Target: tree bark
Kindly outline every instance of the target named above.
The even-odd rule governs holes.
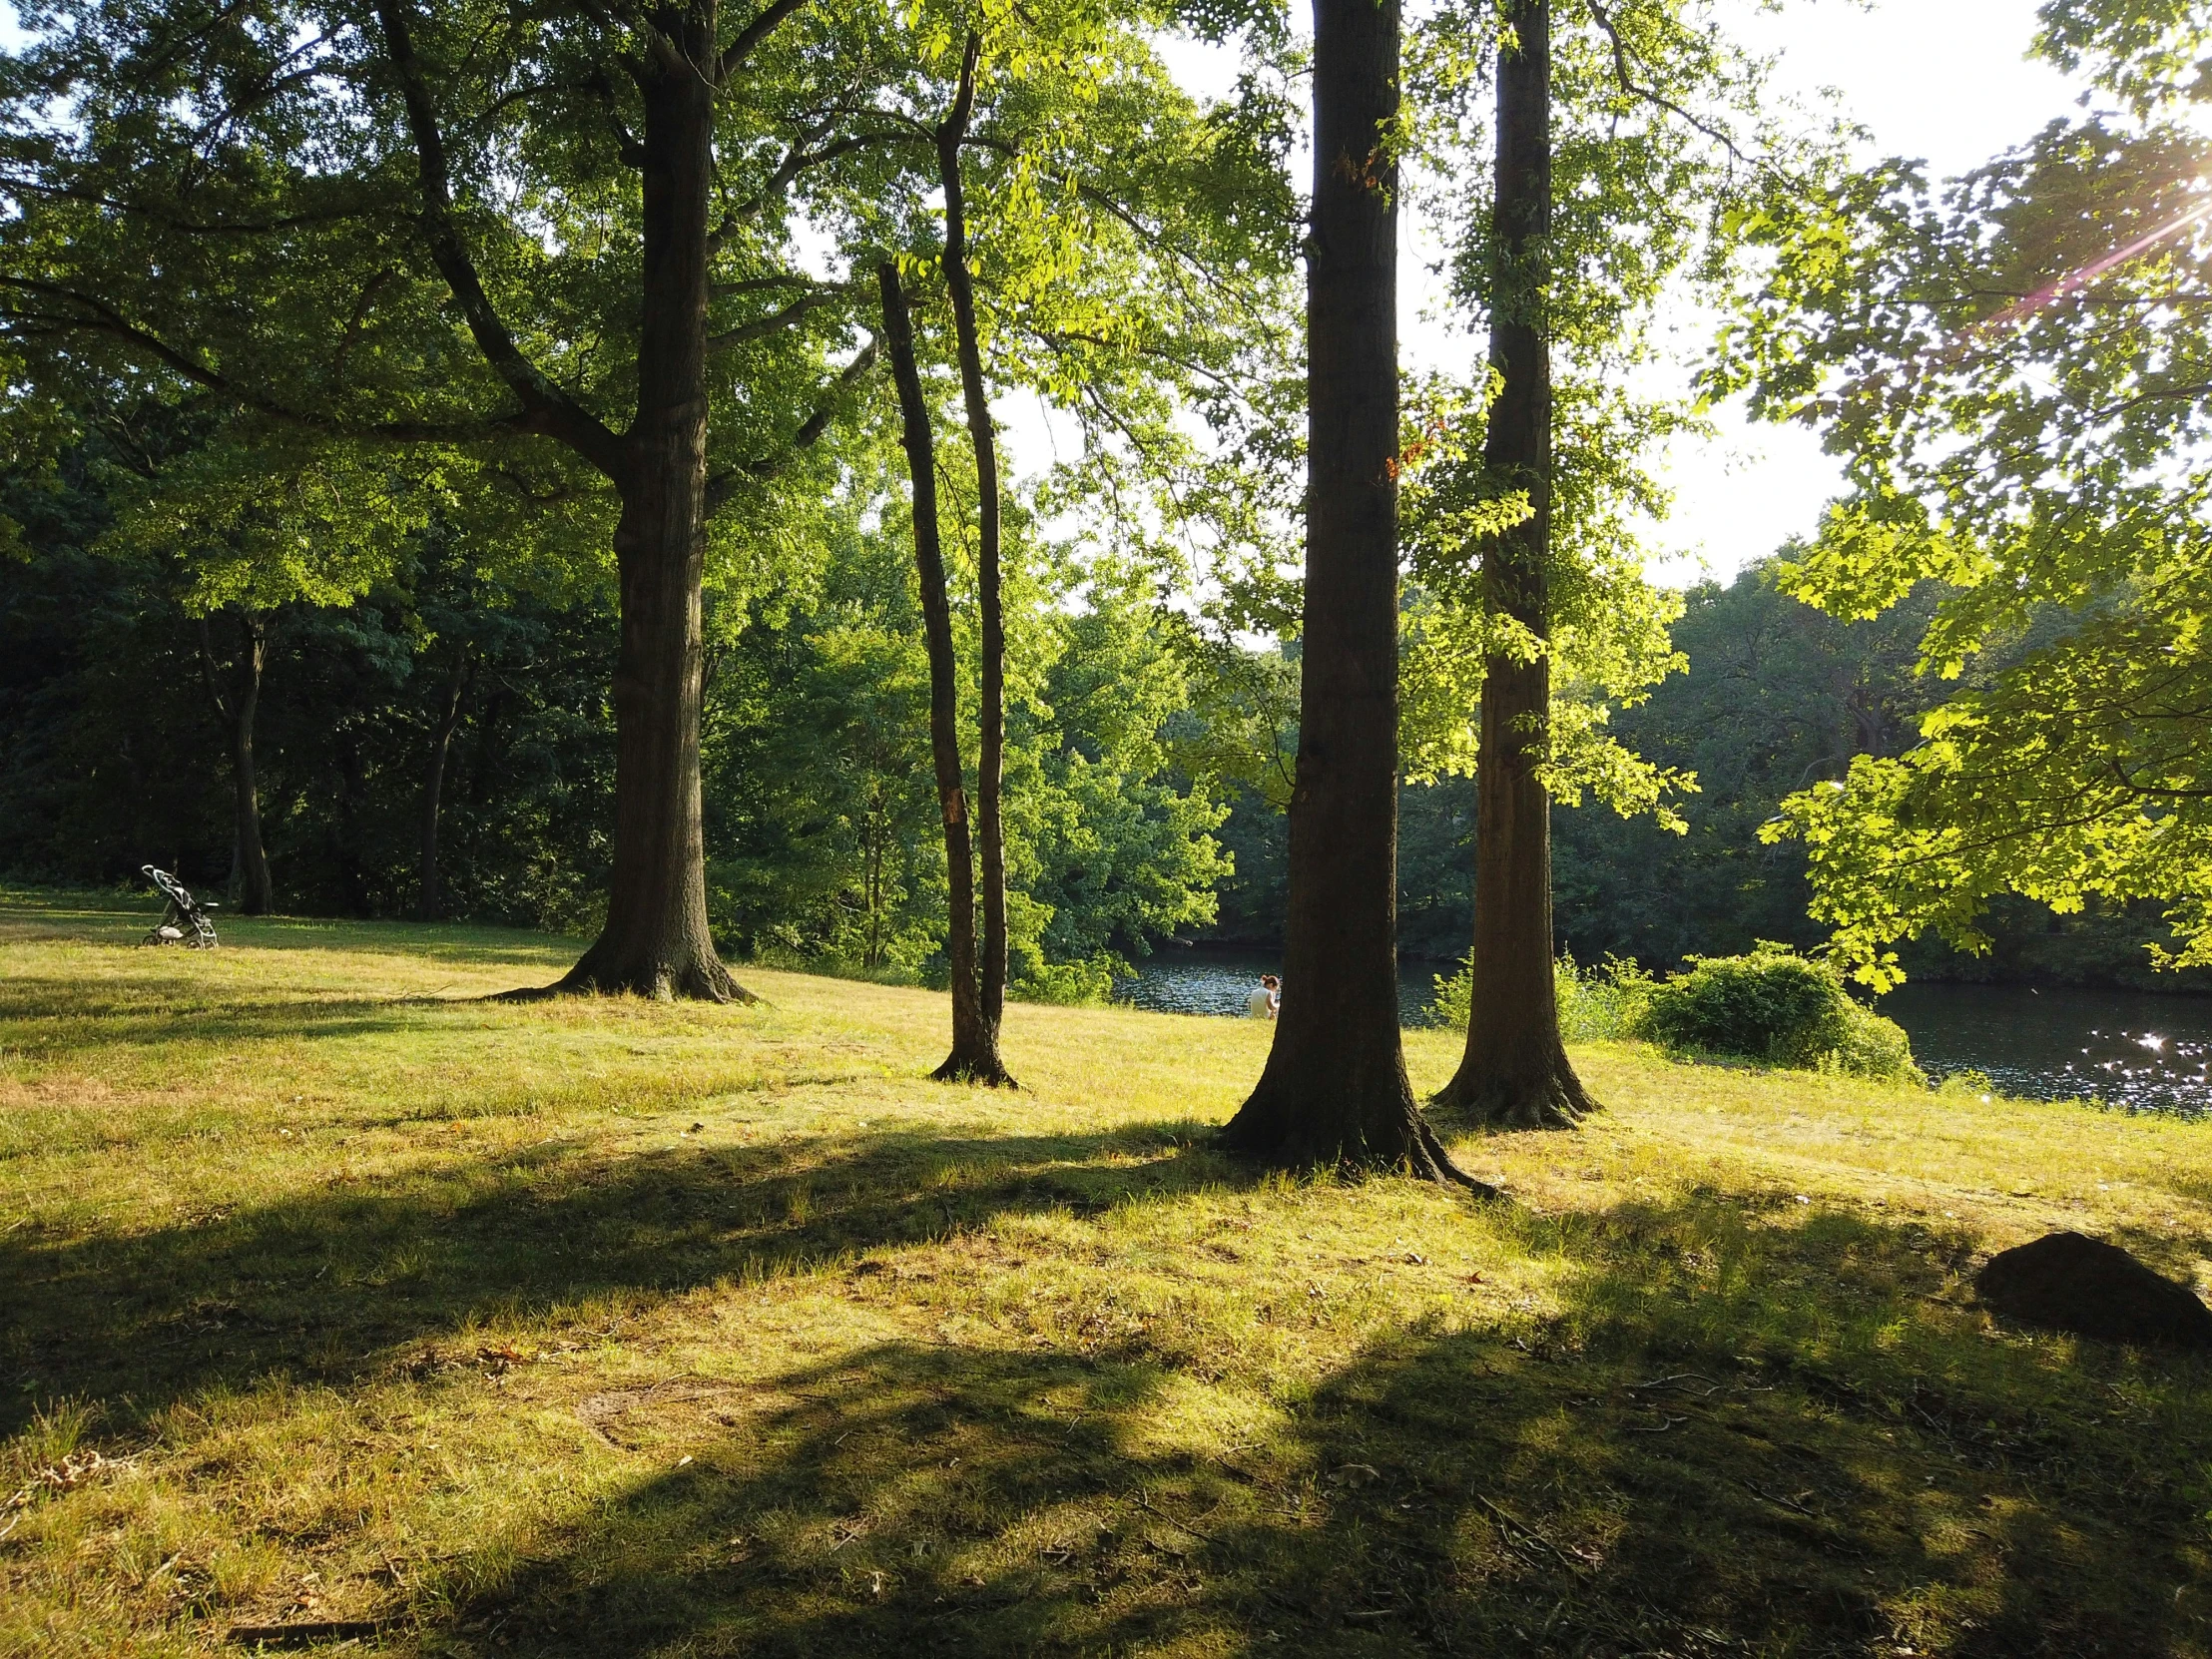
[[[1000,588],[1002,540],[1001,505],[994,430],[982,367],[972,279],[968,265],[959,152],[972,116],[981,46],[980,35],[969,33],[954,108],[936,132],[940,178],[945,200],[944,270],[954,322],[965,413],[977,476],[978,522],[978,599],[980,616],[979,723],[976,819],[980,852],[983,929],[980,969],[980,1014],[989,1067],[968,1073],[976,1080],[996,1085],[1013,1085],[998,1055],[1008,966],[1005,854],[1001,805],[1004,739],[1004,630]]]
[[[458,651],[446,685],[443,708],[433,732],[426,763],[420,817],[417,915],[422,920],[438,920],[441,908],[439,869],[439,831],[443,782],[453,738],[460,724],[466,695],[473,672],[473,660],[465,648]]]
[[[658,17],[677,50],[648,53],[638,70],[643,102],[642,282],[637,409],[615,475],[622,506],[614,538],[620,593],[620,640],[613,685],[617,738],[614,860],[607,919],[599,936],[557,988],[732,1001],[755,1000],[728,974],[711,937],[705,891],[700,737],[703,690],[703,582],[708,473],[707,339],[715,89],[696,66],[716,60],[714,7]]]
[[[256,733],[259,698],[266,666],[267,626],[250,612],[240,614],[241,644],[228,693],[214,659],[209,622],[203,617],[199,625],[203,675],[232,749],[234,825],[234,857],[225,897],[237,912],[248,915],[268,914],[273,907],[273,882],[262,833],[258,792]]]
[[[709,479],[708,301],[715,243],[708,212],[717,186],[714,115],[718,94],[777,29],[804,8],[808,0],[767,0],[725,47],[715,0],[626,14],[637,48],[621,58],[643,105],[642,135],[622,145],[643,176],[636,411],[629,429],[619,436],[530,358],[507,325],[476,267],[456,199],[435,88],[414,43],[411,0],[375,0],[388,68],[416,154],[423,245],[478,351],[520,406],[500,424],[559,441],[612,482],[622,505],[614,538],[622,610],[614,690],[617,736],[614,865],[606,923],[597,939],[553,992],[593,990],[750,1001],[715,953],[706,906],[699,751],[703,690],[702,603],[705,527],[712,503],[727,498]],[[827,404],[801,427],[793,448],[813,443],[830,424]]]
[[[341,724],[331,737],[338,784],[337,808],[332,829],[331,861],[338,872],[345,914],[364,919],[370,912],[362,854],[361,818],[367,790],[366,769],[357,734],[349,724]]]
[[[944,833],[948,888],[947,954],[951,975],[952,1050],[932,1075],[939,1080],[1006,1081],[996,1044],[996,1025],[984,1018],[976,945],[973,855],[958,739],[956,667],[938,515],[932,425],[917,365],[909,309],[894,265],[885,261],[877,267],[885,339],[901,408],[902,440],[909,468],[917,573],[930,676],[930,736]]]
[[[1500,654],[1487,659],[1481,700],[1471,1015],[1462,1065],[1434,1102],[1474,1122],[1496,1128],[1564,1128],[1593,1108],[1566,1055],[1559,1033],[1554,973],[1549,801],[1539,770],[1548,748],[1550,665],[1547,654],[1525,662]],[[1504,487],[1526,490],[1533,510],[1528,520],[1484,544],[1481,564],[1488,601],[1541,639],[1548,638],[1548,567],[1552,502],[1552,401],[1545,302],[1551,199],[1549,0],[1520,0],[1508,13],[1514,36],[1501,47],[1499,60],[1491,363],[1501,385],[1488,419],[1485,464]]]
[[[1289,892],[1282,1004],[1270,1056],[1258,1087],[1223,1133],[1228,1148],[1279,1167],[1397,1171],[1463,1181],[1414,1103],[1399,1036],[1395,944],[1397,525],[1396,173],[1385,146],[1398,106],[1399,15],[1396,0],[1316,0],[1314,209],[1309,259],[1309,491],[1300,741],[1290,819]]]

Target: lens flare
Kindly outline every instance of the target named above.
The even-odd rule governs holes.
[[[1976,331],[1992,331],[2019,321],[2048,305],[2081,290],[2109,273],[2137,259],[2212,215],[2212,199],[2208,199],[2186,214],[2017,300],[1985,319]]]

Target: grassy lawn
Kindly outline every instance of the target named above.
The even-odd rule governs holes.
[[[2212,1655],[2212,1365],[1999,1328],[1966,1289],[1981,1256],[2059,1226],[2110,1236],[2179,1278],[2212,1266],[2212,1125],[1888,1090],[1824,1077],[1677,1066],[1627,1046],[1576,1054],[1607,1112],[1578,1134],[1457,1139],[1461,1162],[1512,1195],[1498,1207],[1418,1185],[1261,1179],[1208,1149],[1264,1058],[1264,1027],[1116,1010],[1013,1009],[1006,1044],[1018,1095],[929,1085],[947,1023],[936,995],[787,974],[746,975],[768,1006],[716,1010],[613,1000],[511,1005],[476,998],[554,976],[572,946],[493,930],[227,919],[220,952],[136,949],[150,907],[91,896],[0,893],[0,1654],[236,1653],[240,1628],[322,1624],[381,1654]],[[1408,1039],[1416,1085],[1448,1074],[1448,1041]]]

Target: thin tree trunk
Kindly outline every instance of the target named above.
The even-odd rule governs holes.
[[[1567,1127],[1592,1108],[1560,1041],[1554,980],[1549,798],[1538,772],[1548,744],[1550,667],[1548,655],[1524,663],[1499,654],[1486,661],[1480,715],[1471,1014],[1463,1063],[1435,1102],[1484,1125],[1502,1128]],[[1483,547],[1483,572],[1488,601],[1542,639],[1548,637],[1547,567],[1552,500],[1552,402],[1546,319],[1542,313],[1551,196],[1549,0],[1520,0],[1509,15],[1515,37],[1500,48],[1494,234],[1497,261],[1490,359],[1501,385],[1489,415],[1485,463],[1496,478],[1529,494],[1532,516]]]
[[[702,599],[708,470],[707,330],[714,89],[695,66],[715,60],[714,7],[659,16],[682,52],[649,54],[637,71],[643,97],[643,263],[637,410],[617,482],[622,505],[614,539],[620,590],[620,641],[613,685],[617,738],[613,878],[605,927],[559,988],[751,1002],[721,962],[711,936],[705,891],[700,740],[704,656]]]
[[[135,866],[143,861],[143,818],[149,795],[144,769],[131,741],[128,730],[118,733],[118,753],[125,770],[127,789],[124,860],[126,866]]]
[[[886,344],[901,406],[903,446],[908,460],[918,581],[930,673],[930,731],[936,783],[944,830],[948,888],[947,954],[951,972],[952,1051],[933,1075],[940,1080],[1005,1081],[1005,1072],[996,1049],[996,1027],[984,1019],[976,948],[973,856],[958,741],[956,669],[938,516],[932,428],[916,360],[910,317],[894,265],[886,261],[877,267]]]
[[[332,738],[339,785],[331,858],[339,873],[345,914],[365,918],[369,910],[361,853],[361,818],[366,789],[365,767],[356,731],[342,724]]]
[[[250,613],[242,613],[240,651],[229,692],[224,692],[212,650],[210,625],[205,617],[199,623],[203,674],[220,719],[224,722],[232,751],[234,824],[234,855],[225,898],[240,914],[265,915],[273,908],[273,882],[262,834],[255,742],[259,698],[266,666],[267,628]]]
[[[473,674],[473,660],[465,649],[458,652],[446,685],[443,711],[433,732],[425,769],[420,821],[417,915],[422,920],[438,920],[441,906],[439,863],[439,830],[443,782],[453,737],[459,727],[468,687]]]
[[[1395,170],[1384,147],[1397,110],[1399,23],[1397,0],[1317,0],[1314,72],[1316,177],[1309,265],[1309,494],[1300,741],[1290,819],[1290,882],[1282,1005],[1269,1060],[1257,1088],[1223,1134],[1228,1148],[1278,1166],[1399,1170],[1435,1179],[1462,1179],[1417,1110],[1404,1067],[1398,1024],[1395,942],[1397,516],[1395,473],[1398,415],[1395,310]]]
[[[944,269],[954,322],[965,412],[977,476],[978,518],[978,592],[980,617],[979,724],[976,818],[981,857],[983,928],[979,1006],[992,1069],[974,1073],[980,1081],[1012,1085],[998,1054],[1008,967],[1005,853],[1001,809],[1004,736],[1004,632],[1000,588],[1002,533],[995,436],[982,365],[971,273],[968,269],[960,153],[972,113],[982,38],[969,33],[955,106],[937,133],[940,179],[945,199]]]

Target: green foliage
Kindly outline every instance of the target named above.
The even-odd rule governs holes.
[[[1641,1017],[1654,981],[1633,963],[1611,958],[1596,969],[1581,969],[1570,955],[1563,953],[1554,961],[1554,982],[1560,1034],[1564,1041],[1581,1042],[1615,1040],[1639,1034]],[[1473,980],[1471,959],[1464,959],[1455,973],[1435,975],[1429,1023],[1463,1033],[1470,1021]]]
[[[2093,904],[2161,900],[2182,941],[2172,963],[2212,962],[2212,813],[2198,713],[2212,694],[2212,528],[2203,509],[2212,487],[2203,363],[2212,352],[2205,184],[2212,150],[2186,107],[2203,83],[2176,71],[2204,55],[2202,9],[2109,0],[2063,0],[2045,8],[2044,52],[2122,99],[2124,111],[2054,124],[1972,174],[1936,189],[1905,162],[1869,169],[1821,199],[1777,208],[1754,226],[1775,260],[1711,378],[1715,392],[1746,388],[1766,415],[1817,422],[1847,463],[1852,492],[1781,577],[1788,591],[1844,616],[1875,616],[1932,578],[1948,588],[1921,643],[1921,671],[1933,682],[1958,682],[1906,753],[1860,760],[1846,777],[1792,798],[1771,832],[1807,847],[1819,915],[1849,970],[1879,988],[1902,976],[1895,942],[1933,932],[1969,951],[1989,947],[1983,912],[2008,893],[2071,915]]]
[[[1551,660],[1552,705],[1541,740],[1543,782],[1558,802],[1578,804],[1586,790],[1622,816],[1647,814],[1676,834],[1686,827],[1677,801],[1698,788],[1695,775],[1643,761],[1612,729],[1613,710],[1634,705],[1684,662],[1667,637],[1681,602],[1644,581],[1645,531],[1669,506],[1653,465],[1668,440],[1705,429],[1696,403],[1628,391],[1633,369],[1658,355],[1655,327],[1662,293],[1722,280],[1743,254],[1742,213],[1786,183],[1785,169],[1830,159],[1771,115],[1763,100],[1764,67],[1734,48],[1695,0],[1654,0],[1555,11],[1552,36],[1552,217],[1539,271],[1503,259],[1494,241],[1491,89],[1501,21],[1489,0],[1443,6],[1417,28],[1407,64],[1417,100],[1405,141],[1452,241],[1447,271],[1456,304],[1477,330],[1501,313],[1533,312],[1551,358],[1551,468],[1542,617],[1481,576],[1481,553],[1535,512],[1527,480],[1492,474],[1483,455],[1494,375],[1428,386],[1413,401],[1405,439],[1407,540],[1417,596],[1408,608],[1402,679],[1407,775],[1421,781],[1474,769],[1480,687],[1487,662]]]
[[[1635,1019],[1634,1031],[1671,1050],[1745,1058],[1795,1068],[1829,1070],[1889,1080],[1921,1080],[1903,1029],[1852,1000],[1836,970],[1778,945],[1763,944],[1746,956],[1694,959],[1688,971],[1650,985]]]
[[[907,521],[861,477],[825,519],[834,526],[820,585],[751,616],[716,657],[704,741],[712,912],[718,935],[749,954],[848,965],[867,973],[930,979],[940,972],[946,883],[927,726],[928,686]],[[1031,1001],[1103,1001],[1114,974],[1158,937],[1211,922],[1229,862],[1212,833],[1224,817],[1211,760],[1236,749],[1207,724],[1210,701],[1179,622],[1157,610],[1149,583],[1132,567],[1040,542],[1020,496],[1007,503],[1008,735],[1006,763],[1011,992]],[[952,548],[961,691],[972,719],[976,653],[968,550]]]
[[[1555,902],[1561,935],[1585,959],[1614,954],[1669,967],[1691,954],[1736,954],[1763,937],[1810,946],[1820,935],[1804,914],[1810,894],[1800,848],[1762,843],[1760,832],[1783,799],[1813,780],[1844,778],[1856,754],[1896,755],[1912,742],[1913,719],[1927,704],[1928,688],[1913,674],[1920,628],[1936,602],[1933,590],[1878,620],[1847,624],[1778,591],[1771,561],[1749,567],[1730,584],[1702,583],[1688,590],[1671,638],[1690,666],[1614,717],[1619,741],[1656,767],[1697,774],[1702,792],[1681,806],[1687,832],[1677,835],[1592,809],[1561,811],[1554,816]]]

